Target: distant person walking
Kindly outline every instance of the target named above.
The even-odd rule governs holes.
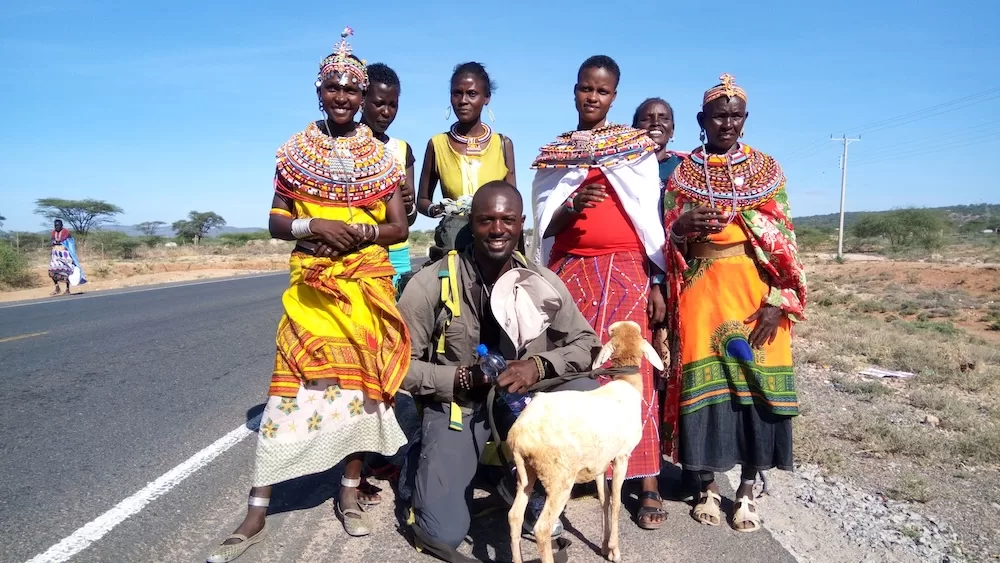
[[[254,477],[245,520],[208,559],[209,563],[230,562],[262,538],[273,484],[328,470],[346,460],[335,509],[348,535],[365,536],[373,530],[364,497],[359,492],[363,455],[370,452],[392,457],[407,441],[392,410],[393,398],[409,368],[410,334],[397,307],[391,279],[394,272],[385,247],[407,239],[408,229],[402,195],[397,188],[402,172],[396,159],[365,125],[354,121],[370,85],[365,63],[353,54],[347,39],[353,32],[347,27],[334,53],[322,60],[315,84],[324,119],[311,123],[278,149],[274,196],[269,225],[273,237],[298,242],[290,258],[290,286],[282,297],[284,313],[278,325],[275,365],[258,435]]]
[[[54,222],[54,229],[51,235],[51,245],[50,262],[48,272],[55,286],[54,291],[49,295],[59,295],[62,291],[59,283],[66,283],[65,295],[71,295],[71,285],[84,285],[87,281],[77,256],[75,240],[70,231],[63,226],[63,222],[57,218]]]
[[[742,482],[737,490],[731,526],[742,533],[760,530],[761,522],[753,498],[753,486],[759,472],[773,468],[792,470],[792,419],[799,411],[792,366],[791,335],[792,324],[803,319],[807,283],[798,255],[782,169],[774,158],[740,142],[747,117],[747,93],[726,73],[719,84],[704,93],[702,110],[697,116],[703,143],[671,173],[664,196],[664,223],[668,232],[667,258],[669,328],[672,341],[672,380],[681,381],[679,458],[685,470],[697,471],[701,482],[700,498],[691,514],[698,521],[713,526],[721,524],[721,499],[714,474],[742,465]]]

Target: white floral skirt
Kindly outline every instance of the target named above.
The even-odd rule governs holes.
[[[394,455],[408,442],[390,406],[366,397],[363,392],[343,390],[329,380],[317,380],[299,388],[296,398],[269,397],[260,423],[256,455],[254,486],[261,487],[328,470],[351,454],[373,452],[389,457]]]

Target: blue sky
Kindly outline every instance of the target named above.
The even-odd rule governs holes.
[[[994,71],[1000,48],[994,25],[1000,20],[1000,3],[992,0],[939,2],[920,1],[762,2],[726,5],[691,2],[633,4],[590,1],[498,2],[162,2],[13,0],[0,6],[0,109],[3,126],[0,159],[0,214],[7,217],[5,229],[38,230],[43,221],[33,213],[35,198],[103,198],[125,208],[121,223],[180,219],[192,210],[220,212],[233,227],[265,226],[271,198],[275,148],[318,115],[313,84],[318,62],[330,51],[344,25],[355,28],[354,51],[369,62],[384,61],[399,72],[403,90],[399,116],[389,132],[414,144],[419,162],[428,137],[447,128],[448,81],[454,64],[469,60],[483,61],[499,86],[492,99],[496,129],[514,139],[520,190],[530,195],[530,163],[540,145],[576,124],[571,92],[577,66],[590,54],[610,54],[624,71],[611,119],[628,123],[636,105],[647,96],[662,96],[673,104],[678,122],[674,148],[687,150],[697,145],[696,115],[702,94],[724,71],[733,74],[751,97],[745,141],[777,157],[786,169],[793,214],[799,216],[838,211],[840,144],[827,140],[831,134],[863,135],[849,150],[848,211],[1000,201],[1000,159],[990,155],[1000,119],[1000,77]],[[416,228],[430,228],[431,221],[422,217]]]

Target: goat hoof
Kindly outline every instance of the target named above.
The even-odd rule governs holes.
[[[615,563],[620,563],[622,558],[620,548],[616,548],[611,549],[605,548],[603,550],[603,554],[606,559]]]

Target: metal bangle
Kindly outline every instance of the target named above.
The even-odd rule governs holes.
[[[300,219],[294,219],[291,223],[291,235],[297,239],[301,239],[313,235],[311,228],[311,224],[312,218],[304,218]]]

